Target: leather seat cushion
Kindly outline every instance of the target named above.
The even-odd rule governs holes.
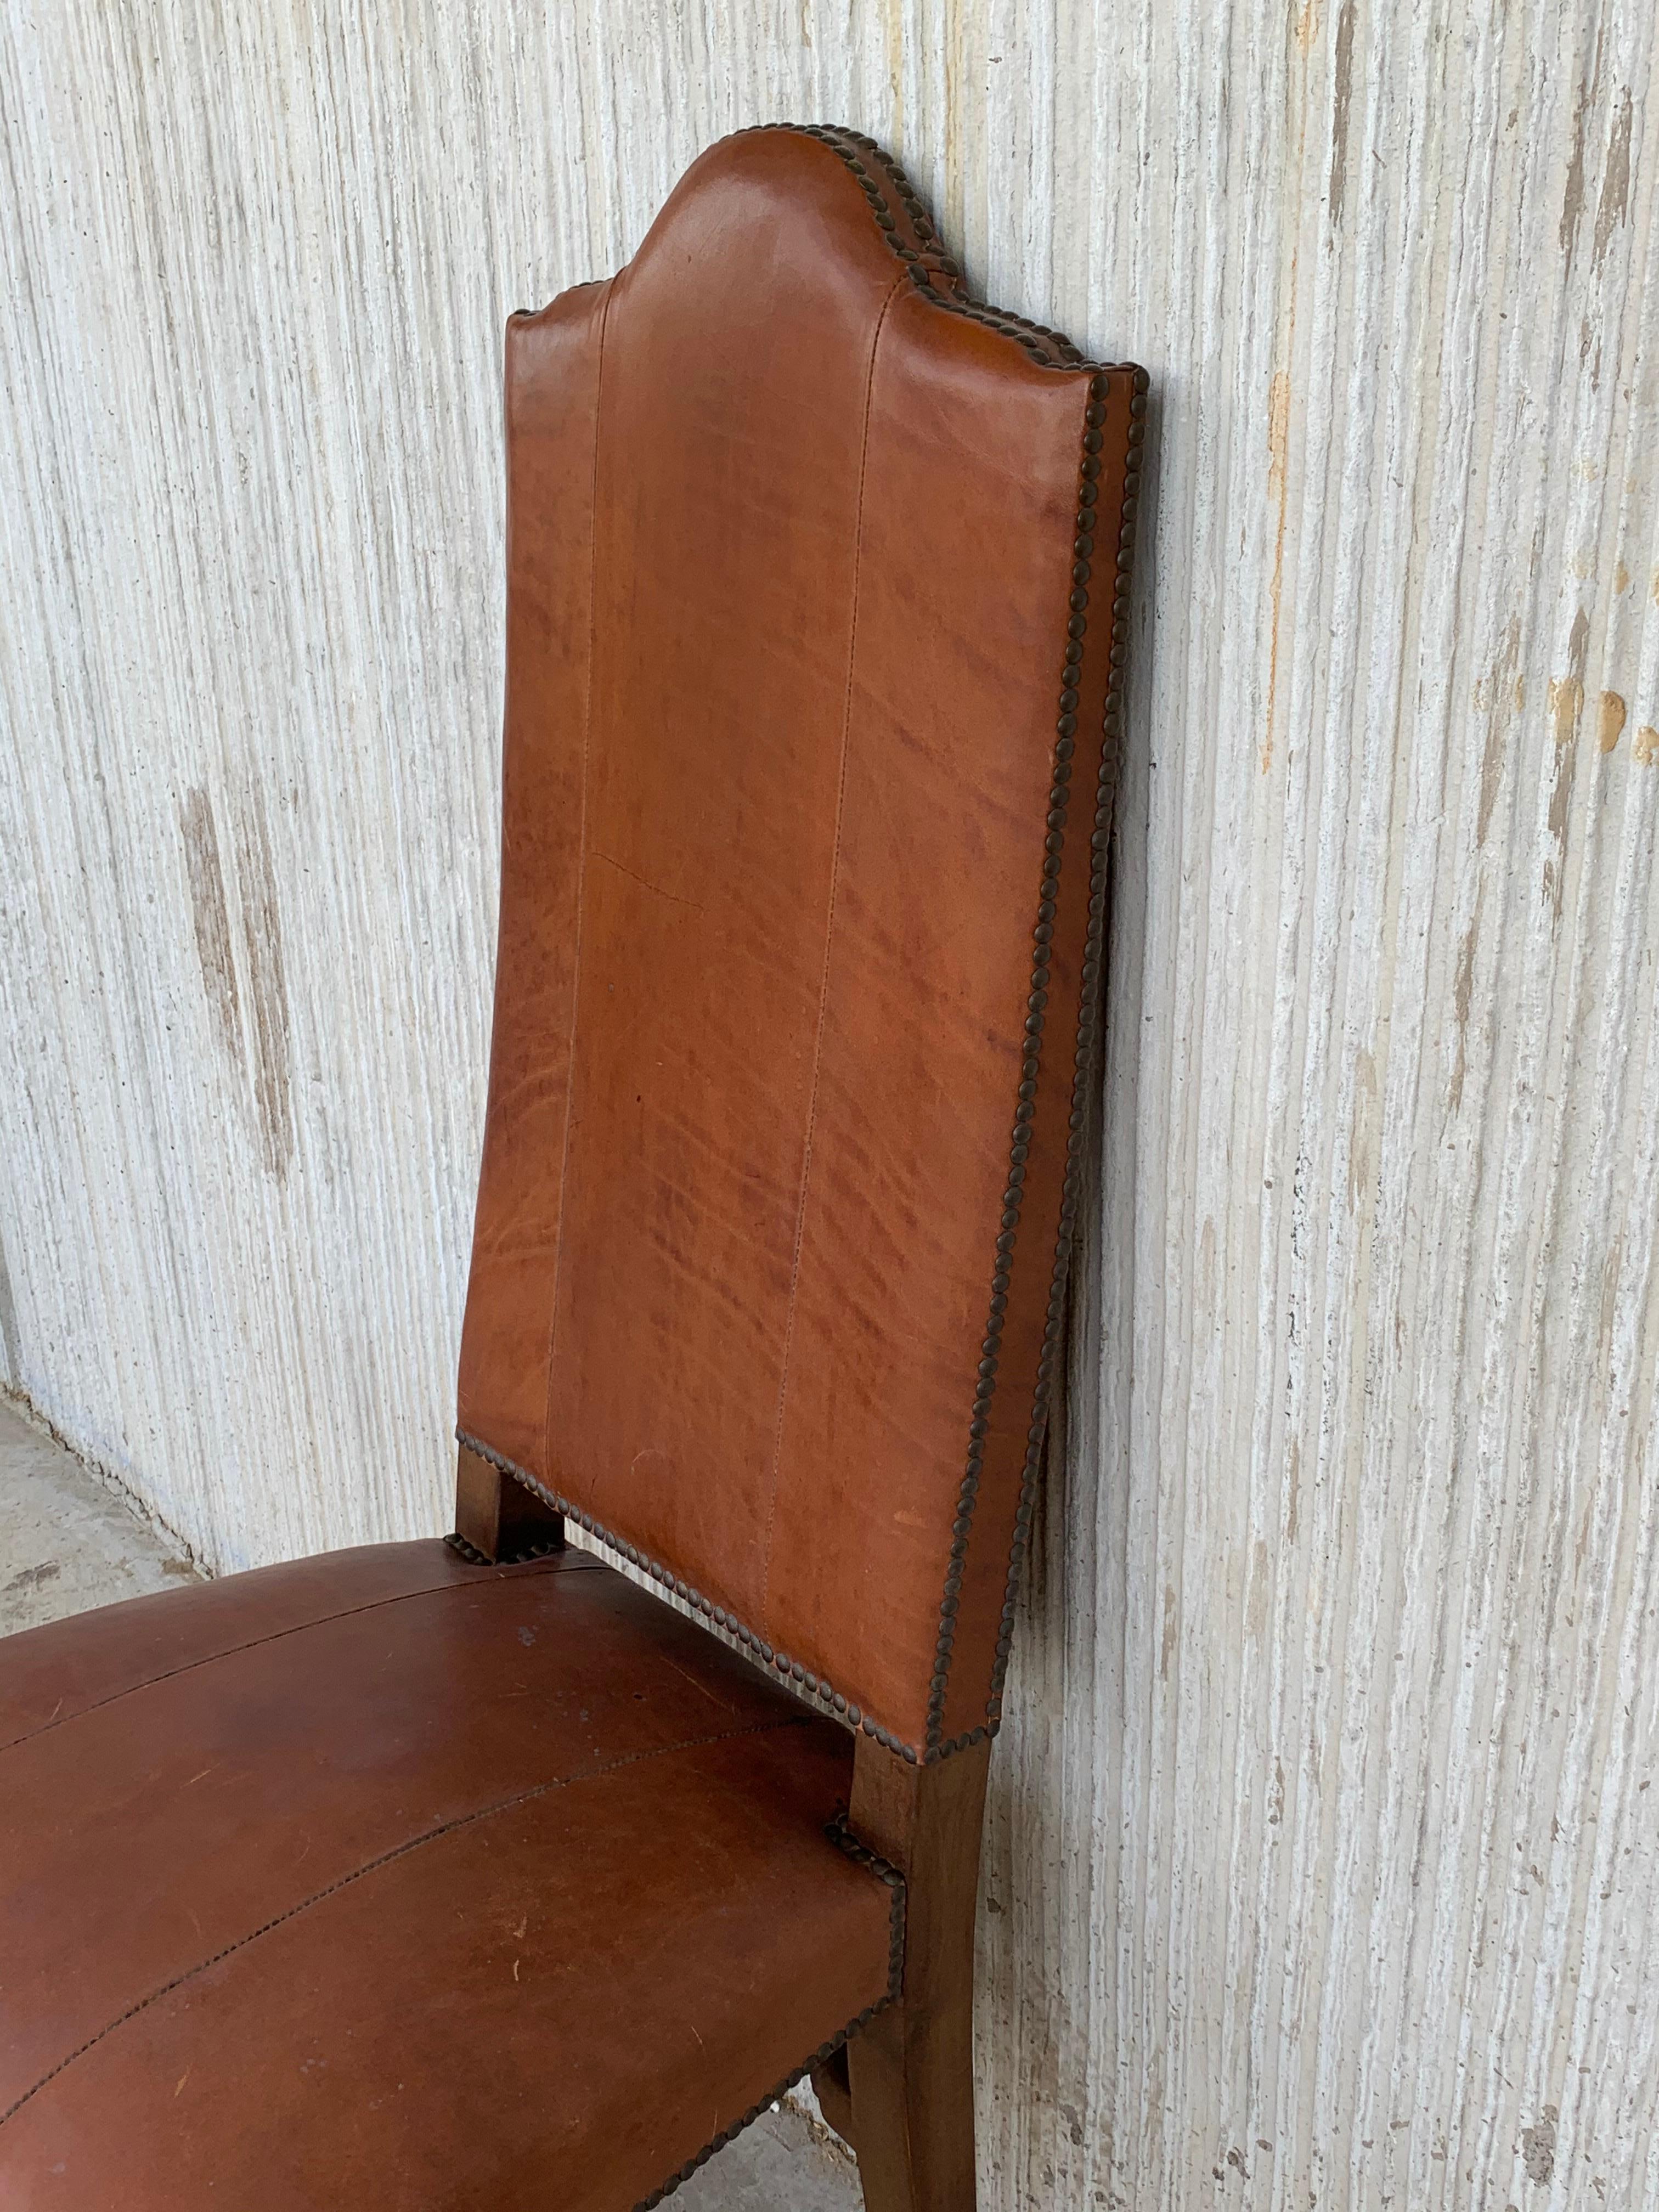
[[[192,2212],[192,2208],[540,2208],[622,2212],[644,2199],[887,1993],[893,1890],[824,1833],[848,1799],[852,1742],[696,1627],[588,1555],[572,1551],[519,1568],[473,1567],[439,1542],[351,1551],[125,1604],[0,1643],[0,2198],[16,2212]]]

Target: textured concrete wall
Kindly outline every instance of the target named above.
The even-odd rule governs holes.
[[[491,950],[500,631],[499,330],[505,313],[623,258],[673,176],[711,136],[770,114],[847,118],[881,136],[931,194],[978,288],[1153,370],[1155,477],[1113,953],[1105,1178],[1076,1306],[1069,1436],[1054,1468],[994,1796],[982,1930],[982,2133],[988,2207],[1659,2206],[1659,344],[1652,0],[1202,0],[611,4],[526,9],[12,3],[1,17],[0,702],[3,702],[0,1357],[13,1382],[218,1565],[439,1523],[480,1109]]]

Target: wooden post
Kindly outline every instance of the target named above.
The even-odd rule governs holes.
[[[502,1563],[563,1547],[563,1517],[533,1492],[463,1445],[459,1449],[455,1533],[475,1551],[491,1562]]]
[[[975,1919],[989,1741],[955,1753],[932,1765],[910,1765],[865,1736],[856,1748],[849,1826],[857,1838],[897,1868],[907,1878],[905,1954],[902,1994],[847,2045],[847,2100],[842,2102],[840,2069],[820,2069],[831,2099],[823,2107],[834,2126],[845,2120],[858,2158],[866,2212],[974,2212],[975,2203],[972,2020]]]

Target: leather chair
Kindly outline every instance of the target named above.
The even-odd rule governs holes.
[[[969,1985],[980,1818],[1060,1335],[1097,1023],[1105,861],[1146,379],[971,300],[901,170],[855,132],[769,126],[720,143],[692,167],[629,268],[512,319],[507,331],[508,598],[502,878],[488,1117],[460,1369],[458,1534],[280,1565],[62,1621],[0,1646],[0,2198],[10,2212],[550,2208],[603,2212],[653,2204],[805,2071],[857,2152],[871,2212],[961,2212],[974,2202]],[[570,1521],[633,1571],[563,1542]]]

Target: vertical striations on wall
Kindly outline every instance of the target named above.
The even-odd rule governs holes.
[[[1091,0],[723,0],[481,13],[447,1],[386,11],[21,1],[0,16],[0,1370],[220,1567],[440,1523],[482,1100],[493,928],[501,574],[498,359],[504,315],[625,258],[674,177],[712,137],[772,115],[851,120],[899,152],[961,246],[975,288],[1153,371],[1152,476],[1113,929],[1102,1182],[1073,1296],[1070,1406],[1054,1445],[990,1811],[981,1929],[981,2128],[988,2207],[1659,2207],[1659,331],[1652,0],[1238,0],[1111,9]]]

